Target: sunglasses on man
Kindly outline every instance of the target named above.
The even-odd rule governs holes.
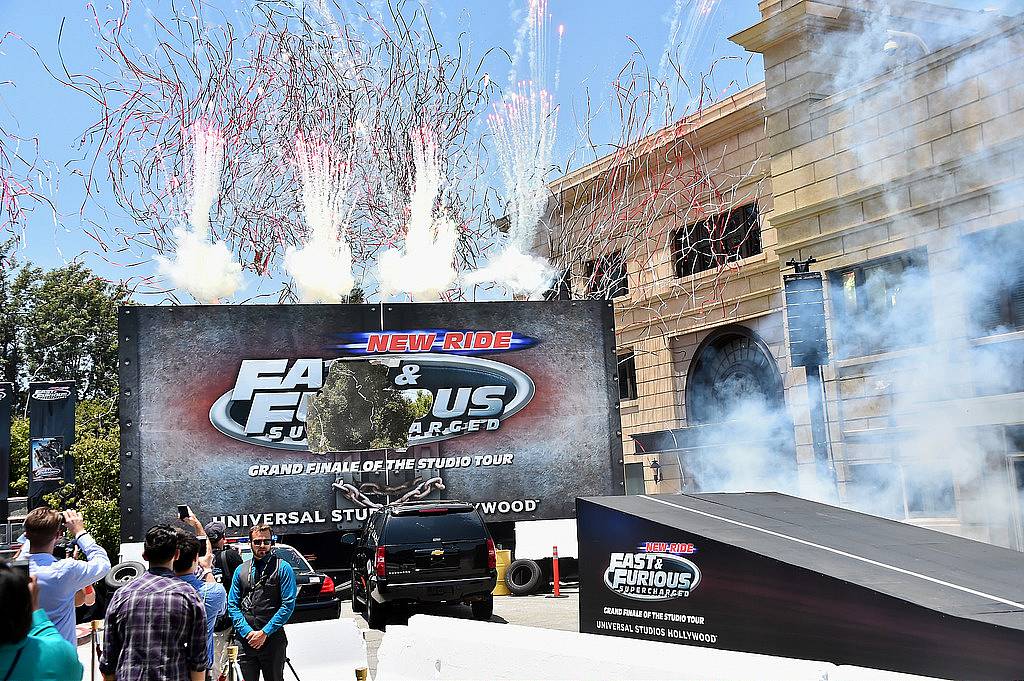
[[[254,545],[273,545],[273,539],[252,539],[250,543]]]

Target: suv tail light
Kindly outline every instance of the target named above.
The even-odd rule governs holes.
[[[488,563],[488,569],[496,569],[496,550],[495,545],[492,539],[488,538],[487,541]]]
[[[335,585],[333,579],[329,576],[325,575],[323,579],[322,585],[320,590],[320,594],[333,594],[335,591]]]
[[[379,545],[376,550],[374,566],[375,566],[375,571],[378,577],[384,577],[386,573],[385,556],[385,547]]]

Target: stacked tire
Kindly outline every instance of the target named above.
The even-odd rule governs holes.
[[[516,559],[508,566],[505,577],[506,585],[513,595],[519,596],[528,595],[536,592],[541,587],[543,574],[540,566],[536,561],[528,559]]]

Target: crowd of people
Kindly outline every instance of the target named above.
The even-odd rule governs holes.
[[[107,606],[98,666],[105,681],[215,681],[221,678],[228,645],[234,642],[239,648],[238,666],[244,681],[283,681],[287,644],[284,627],[294,612],[297,590],[293,568],[274,554],[275,534],[269,525],[255,525],[248,534],[254,557],[246,561],[226,540],[226,527],[217,521],[204,526],[193,514],[182,521],[188,529],[167,524],[154,526],[146,533],[142,556],[148,564],[148,570],[114,592]],[[4,617],[0,618],[0,681],[81,681],[84,671],[77,652],[75,607],[89,600],[89,590],[112,569],[107,552],[89,535],[79,512],[36,508],[25,519],[24,545],[16,561],[0,564],[0,603],[4,604]],[[79,555],[59,558],[66,535]]]

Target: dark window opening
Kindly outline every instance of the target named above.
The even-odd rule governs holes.
[[[683,277],[723,266],[729,263],[762,253],[759,213],[756,203],[751,203],[678,229],[672,235],[672,253],[676,277]]]
[[[572,298],[571,277],[571,271],[566,269],[544,294],[544,300],[569,300]]]
[[[1018,550],[1024,550],[1024,457],[1019,456],[1010,458],[1011,484],[1011,493],[1012,497],[1011,501],[1014,505],[1014,511],[1017,528],[1017,544]]]
[[[963,237],[961,265],[964,277],[971,285],[967,287],[967,301],[970,312],[970,336],[978,337],[1024,329],[1024,222],[978,232]]]
[[[846,491],[847,503],[854,509],[875,515],[895,519],[903,519],[904,513],[899,467],[891,463],[867,463],[847,466]]]
[[[922,344],[930,337],[932,305],[925,250],[919,249],[889,257],[830,272],[831,298],[834,322],[833,332],[837,352],[840,358],[878,353]]]
[[[644,476],[644,463],[636,462],[638,463],[629,463],[625,464],[625,491],[627,495],[632,495],[645,494],[646,490]]]
[[[626,262],[622,251],[617,251],[584,263],[584,277],[587,283],[587,292],[589,296],[607,299],[623,296],[629,294]]]
[[[956,515],[956,507],[954,487],[951,470],[927,465],[905,464],[903,467],[907,512],[908,517],[948,517]]]
[[[635,361],[635,356],[633,352],[618,356],[618,363],[617,368],[618,378],[619,394],[620,400],[632,400],[638,398],[637,379]]]
[[[847,465],[846,494],[847,503],[856,510],[895,519],[952,517],[956,515],[956,502],[952,473],[949,468],[912,462],[900,463],[860,463]]]

